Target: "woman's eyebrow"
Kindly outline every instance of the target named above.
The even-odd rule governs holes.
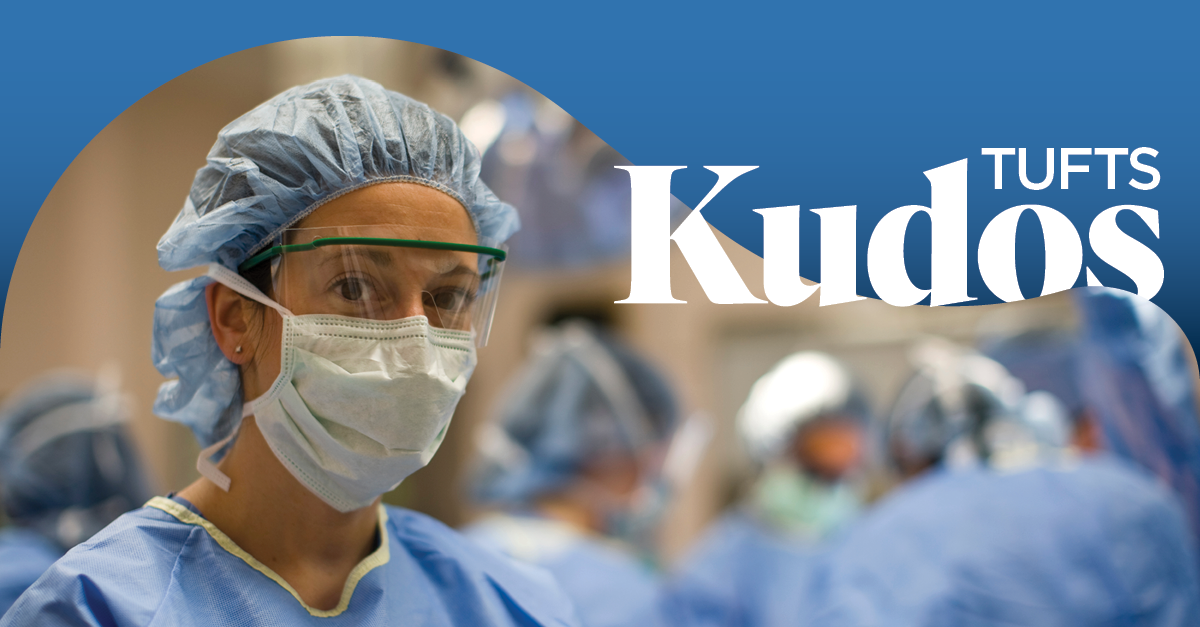
[[[479,274],[477,270],[465,265],[459,264],[454,268],[446,272],[441,273],[441,276],[447,277],[452,276],[457,276],[467,274],[477,277]]]
[[[329,264],[347,257],[365,258],[377,266],[390,267],[394,265],[394,260],[392,256],[388,251],[373,247],[340,247],[340,250],[329,249],[325,259],[319,262],[318,266],[323,267]]]

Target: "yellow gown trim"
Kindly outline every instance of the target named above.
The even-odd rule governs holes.
[[[202,527],[220,546],[275,582],[292,595],[309,614],[315,617],[331,617],[338,616],[346,610],[357,584],[371,570],[388,562],[390,557],[386,523],[388,519],[384,506],[379,505],[379,547],[355,566],[345,583],[338,605],[329,610],[322,610],[311,607],[304,602],[294,588],[275,572],[242,549],[230,538],[209,521],[176,502],[164,497],[153,497],[146,505],[163,511],[171,515],[183,523]]]

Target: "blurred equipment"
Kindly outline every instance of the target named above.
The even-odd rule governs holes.
[[[630,186],[628,173],[613,167],[630,164],[621,155],[552,102],[518,90],[498,100],[483,100],[464,115],[462,125],[465,133],[484,151],[481,177],[498,196],[521,208],[524,228],[511,239],[513,262],[520,266],[545,268],[577,267],[627,259],[630,237]],[[672,200],[673,215],[679,216],[687,212],[680,202]]]
[[[804,617],[803,625],[1200,625],[1200,585],[1185,516],[1174,496],[1153,478],[1112,456],[1074,456],[1068,447],[1067,412],[1054,396],[1040,390],[1025,395],[1022,385],[995,362],[966,349],[937,341],[920,345],[911,354],[917,372],[901,392],[888,420],[886,440],[897,469],[911,480],[882,501],[808,569],[792,573],[789,587],[769,586],[763,605],[775,613],[763,619],[777,622],[790,613]]]
[[[799,585],[794,575],[818,547],[859,515],[862,502],[853,480],[861,462],[865,427],[871,416],[863,393],[845,367],[830,356],[816,352],[800,352],[783,359],[754,384],[736,419],[740,436],[759,473],[740,508],[722,517],[681,565],[664,589],[658,610],[661,623],[672,625],[731,625],[754,624],[768,611],[763,594],[768,587]]]
[[[1063,406],[1069,419],[1070,440],[1073,447],[1083,453],[1091,453],[1102,449],[1095,413],[1085,402],[1080,387],[1081,351],[1079,337],[1060,330],[1033,330],[1009,336],[989,337],[980,342],[980,350],[990,358],[1002,365],[1015,377],[1022,381],[1029,392],[1049,394]]]
[[[884,425],[884,445],[895,470],[905,477],[912,477],[928,469],[944,466],[954,468],[982,465],[1000,469],[1013,469],[1033,465],[1044,459],[1061,455],[1066,444],[1066,409],[1052,398],[1044,395],[1027,396],[1024,385],[996,362],[969,349],[932,337],[917,344],[911,351],[909,357],[915,372],[902,389]]]
[[[1166,313],[1148,301],[1122,291],[1102,288],[1087,288],[1076,291],[1076,303],[1081,313],[1082,325],[1080,383],[1084,400],[1095,414],[1104,448],[1119,457],[1140,466],[1167,483],[1183,502],[1194,537],[1200,541],[1200,422],[1198,418],[1194,371],[1185,356],[1182,332]]]
[[[547,568],[571,597],[585,626],[625,625],[651,606],[656,579],[647,562],[651,560],[657,525],[668,499],[669,485],[663,469],[666,458],[677,476],[697,455],[670,451],[677,420],[676,398],[665,380],[650,364],[590,325],[573,320],[543,333],[495,423],[485,426],[478,441],[482,463],[475,476],[474,493],[479,502],[501,508],[505,512],[487,517],[464,530],[478,541],[520,559]],[[686,446],[696,446],[696,429],[682,429],[688,434]]]
[[[94,379],[77,372],[61,371],[44,375],[13,394],[0,410],[0,501],[10,525],[0,530],[0,615],[64,552],[84,541],[125,512],[140,506],[153,495],[148,487],[134,446],[123,425],[129,417],[128,400],[118,391],[114,373]]]

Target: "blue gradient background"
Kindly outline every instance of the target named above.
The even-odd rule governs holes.
[[[269,6],[192,4],[178,9],[151,4],[129,8],[38,8],[25,3],[8,9],[0,48],[4,55],[3,209],[0,213],[0,275],[5,293],[21,243],[38,208],[74,156],[118,114],[159,85],[203,63],[251,47],[288,39],[329,35],[388,36],[444,48],[490,64],[546,94],[637,165],[689,165],[675,176],[675,195],[694,206],[716,180],[701,165],[761,165],[726,189],[703,211],[710,223],[749,249],[761,253],[761,217],[752,209],[797,204],[802,207],[802,272],[818,278],[818,218],[806,209],[855,204],[859,209],[859,290],[870,295],[864,254],[872,228],[886,212],[901,205],[929,203],[929,184],[922,171],[969,157],[970,291],[977,305],[996,302],[982,283],[973,255],[987,221],[1007,207],[1027,203],[1048,205],[1071,217],[1084,240],[1085,262],[1106,285],[1132,289],[1132,282],[1093,257],[1086,240],[1090,222],[1102,209],[1119,204],[1140,204],[1160,211],[1161,240],[1128,211],[1118,224],[1156,251],[1166,267],[1165,284],[1155,300],[1194,338],[1200,331],[1200,301],[1189,293],[1200,247],[1191,241],[1200,221],[1196,214],[1200,164],[1198,5],[1012,2],[984,7],[945,2],[914,8],[854,2],[795,8],[741,2],[719,7],[655,8],[642,1],[587,5],[545,3],[457,8],[450,15],[437,3],[356,4],[352,15],[327,3],[296,1]],[[1016,180],[1016,157],[1006,157],[1006,189],[993,190],[993,158],[979,155],[982,147],[1028,147],[1031,154],[1031,179],[1041,180],[1045,147],[1155,147],[1162,183],[1150,192],[1137,191],[1125,183],[1135,172],[1119,156],[1118,189],[1107,191],[1104,157],[1074,158],[1092,172],[1072,175],[1072,189],[1025,190]],[[1018,231],[1018,271],[1027,297],[1041,291],[1042,239],[1033,214],[1024,215]],[[928,286],[928,220],[919,213],[910,229],[907,265],[917,285]]]

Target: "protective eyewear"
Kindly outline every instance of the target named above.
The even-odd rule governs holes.
[[[419,315],[426,315],[431,325],[442,328],[474,332],[477,346],[486,345],[495,308],[498,287],[507,253],[504,245],[457,231],[420,226],[378,225],[370,226],[286,229],[273,244],[239,265],[239,273],[262,286],[264,273],[268,275],[273,298],[296,314],[328,314],[376,320],[394,320]]]

